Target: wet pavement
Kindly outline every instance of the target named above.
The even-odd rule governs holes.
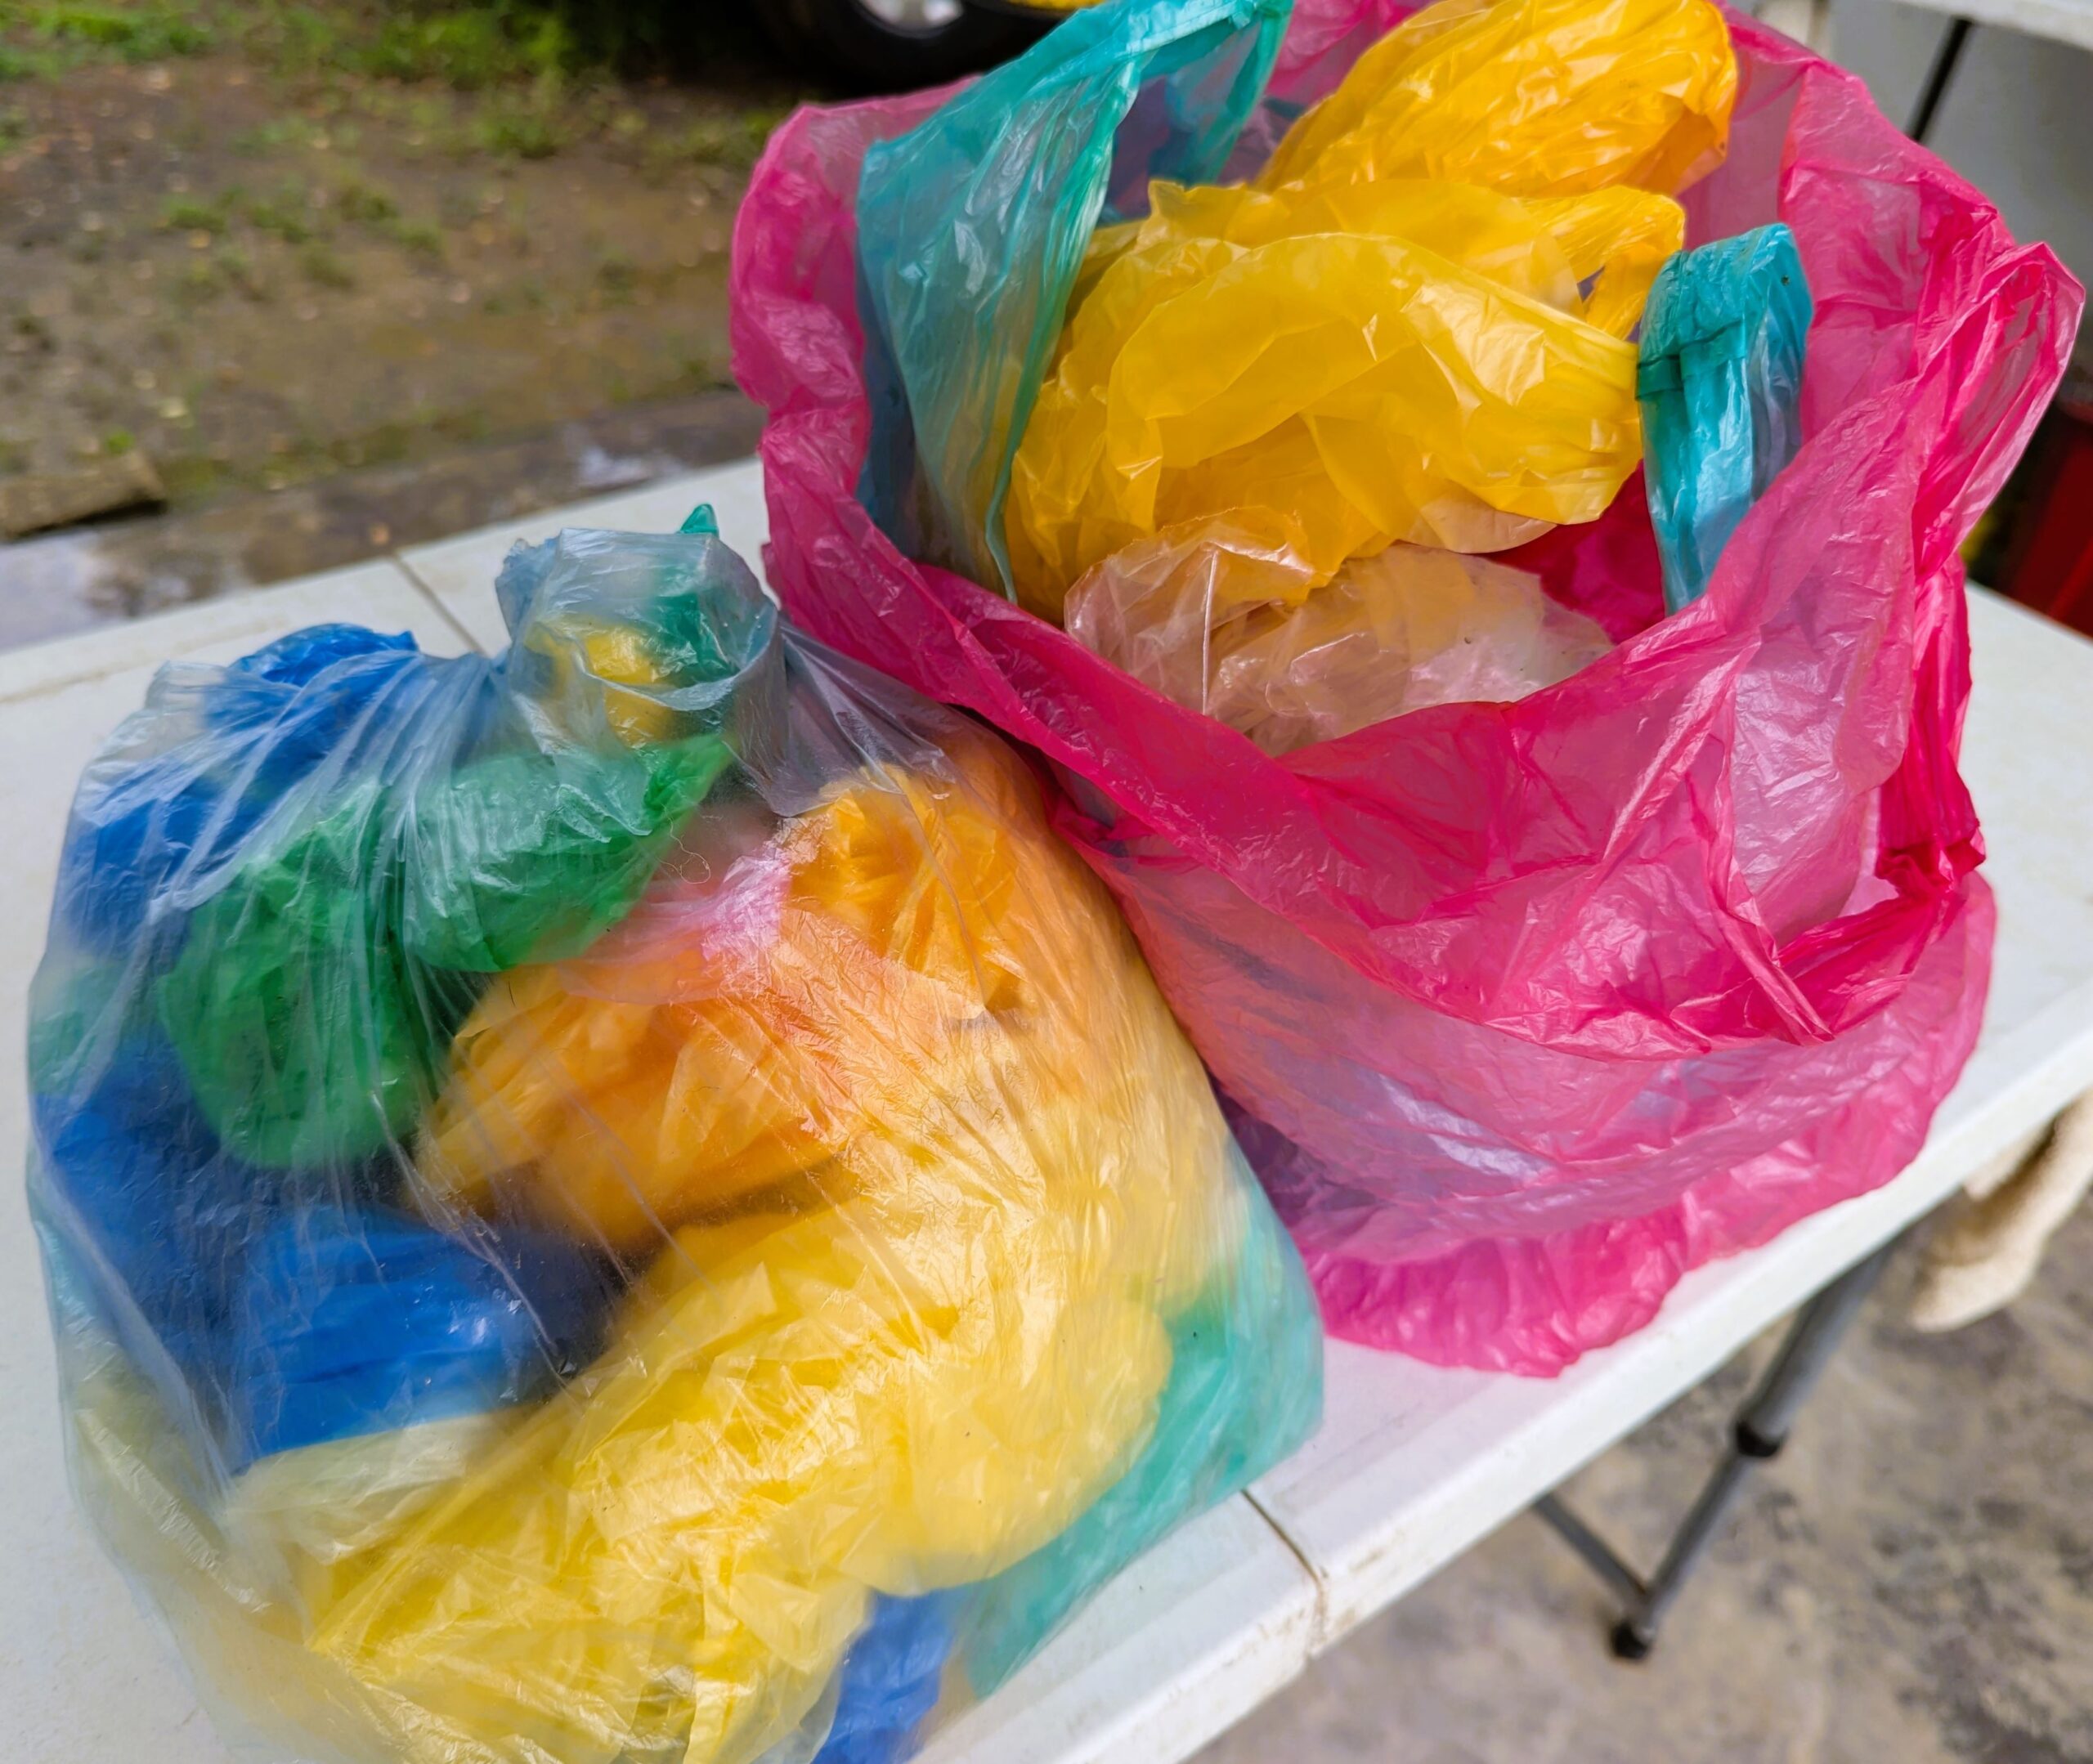
[[[0,649],[11,648],[366,559],[397,548],[745,456],[755,449],[760,414],[737,392],[717,392],[607,412],[410,464],[340,472],[274,492],[231,495],[188,510],[82,526],[0,545]]]

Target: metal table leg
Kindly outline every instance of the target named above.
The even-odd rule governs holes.
[[[1534,1509],[1621,1598],[1625,1612],[1611,1634],[1613,1651],[1620,1659],[1641,1659],[1653,1648],[1661,1620],[1707,1549],[1754,1464],[1776,1457],[1785,1444],[1799,1411],[1896,1247],[1888,1243],[1822,1289],[1801,1309],[1773,1361],[1734,1420],[1731,1440],[1673,1538],[1656,1572],[1646,1582],[1553,1493],[1543,1497]]]
[[[1968,16],[1953,16],[1942,38],[1907,134],[1914,141],[1923,145],[1961,57],[1974,23]]]

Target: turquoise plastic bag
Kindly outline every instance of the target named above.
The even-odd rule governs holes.
[[[1010,588],[1002,513],[1013,456],[1061,326],[1068,299],[1096,225],[1145,210],[1150,177],[1199,183],[1215,179],[1264,89],[1290,11],[1290,0],[1114,0],[1071,16],[1030,52],[968,87],[912,131],[869,149],[863,168],[858,204],[859,298],[874,430],[858,495],[876,522],[906,553]]]
[[[1647,497],[1662,564],[1665,610],[1675,613],[1704,594],[1722,551],[1746,513],[1793,457],[1800,440],[1799,401],[1812,302],[1793,234],[1777,222],[1675,255],[1658,272],[1643,316],[1637,389],[1643,416]]]

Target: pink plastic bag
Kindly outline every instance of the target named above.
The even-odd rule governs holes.
[[[1332,1332],[1440,1362],[1548,1372],[1647,1322],[1684,1271],[1889,1179],[1910,1159],[1973,1044],[1987,983],[1993,918],[1975,815],[1956,768],[1970,658],[1958,544],[2005,477],[2064,368],[2083,295],[2046,248],[2017,246],[1988,203],[1879,115],[1859,82],[1745,18],[1732,17],[1741,81],[1728,163],[1685,196],[1694,244],[1780,218],[1795,231],[1813,295],[1799,454],[1736,531],[1705,599],[1665,619],[1647,514],[1634,482],[1602,519],[1507,555],[1618,642],[1582,672],[1515,703],[1442,704],[1273,759],[1224,725],[1159,696],[999,594],[901,556],[854,499],[870,429],[854,293],[853,195],[864,148],[926,116],[940,93],[798,114],[772,139],[737,223],[733,281],[736,373],[771,414],[762,445],[772,525],[768,573],[792,615],[824,638],[1038,747],[1069,787],[1060,826],[1119,897],[1170,1000],[1238,1113],[1239,1130],[1310,1263]],[[1270,91],[1295,105],[1320,94],[1404,8],[1361,0],[1300,0]],[[1231,163],[1253,163],[1273,125],[1261,115]]]

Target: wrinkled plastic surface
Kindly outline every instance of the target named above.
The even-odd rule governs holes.
[[[1402,181],[1274,194],[1156,186],[1156,212],[1110,260],[1069,318],[1060,356],[1015,453],[1006,535],[1020,602],[1054,617],[1068,589],[1128,544],[1166,534],[1181,539],[1214,521],[1254,511],[1287,520],[1292,548],[1320,584],[1348,558],[1399,540],[1482,553],[1506,548],[1558,522],[1596,519],[1638,460],[1633,347],[1625,340],[1656,265],[1683,240],[1683,216],[1669,198],[1621,191],[1531,203],[1462,184]]]
[[[1738,78],[1722,15],[1714,5],[1672,0],[1444,0],[1409,17],[1365,51],[1337,88],[1281,141],[1257,178],[1268,190],[1308,178],[1445,178],[1526,195],[1570,195],[1617,186],[1673,194],[1720,162]],[[1338,15],[1338,8],[1301,7],[1310,35],[1328,28],[1318,14]]]
[[[1203,163],[1217,167],[1248,119],[1245,79],[1262,69],[1276,9],[1261,4],[1232,58],[1214,47],[1221,10],[1210,0],[1143,0],[1082,14],[1030,53],[952,97],[912,132],[865,151],[857,217],[874,426],[863,499],[903,550],[1010,586],[1020,602],[1052,617],[1080,575],[1132,539],[1267,503],[1295,518],[1297,546],[1323,580],[1347,556],[1400,539],[1491,551],[1534,536],[1548,521],[1593,519],[1633,468],[1638,453],[1629,331],[1656,263],[1680,244],[1683,222],[1665,196],[1600,184],[1673,190],[1718,157],[1735,77],[1726,34],[1705,0],[1533,0],[1517,7],[1445,6],[1389,37],[1331,98],[1289,132],[1260,191],[1200,189],[1127,117],[1127,94],[1157,60],[1217,59],[1242,71],[1199,119]],[[1145,222],[1099,234],[1078,275],[1109,163],[1133,214],[1150,205],[1133,170],[1166,181]],[[1589,163],[1550,178],[1534,169],[1566,134],[1586,141]],[[1055,146],[1091,169],[1069,182],[1042,173],[1043,118]],[[1042,371],[1070,293],[1077,298],[1051,374]],[[919,518],[900,518],[912,458]],[[1181,92],[1170,105],[1179,133],[1192,128]]]
[[[1679,254],[1665,265],[1654,286],[1639,343],[1638,396],[1642,408],[1651,518],[1662,563],[1666,610],[1675,612],[1702,595],[1728,539],[1750,505],[1791,459],[1800,441],[1799,404],[1811,303],[1803,266],[1790,229],[1776,223]]]
[[[1813,297],[1796,456],[1736,528],[1701,600],[1663,618],[1660,566],[1638,479],[1589,526],[1563,526],[1504,560],[1602,626],[1616,647],[1571,678],[1512,705],[1442,705],[1273,759],[1223,724],[1150,691],[999,591],[906,557],[854,495],[874,432],[855,295],[855,196],[866,146],[920,122],[934,98],[802,113],[772,138],[737,224],[733,281],[737,374],[770,414],[762,448],[772,520],[768,576],[795,614],[828,639],[1021,736],[1061,768],[1073,794],[1058,822],[1118,893],[1179,1017],[1231,1095],[1338,1332],[1440,1360],[1547,1372],[1648,1320],[1683,1270],[1889,1179],[1911,1155],[1976,1033],[1992,927],[1976,817],[1956,767],[1969,669],[1959,544],[2015,459],[2066,359],[2082,297],[2046,248],[2017,244],[1985,199],[1879,115],[1858,80],[1734,15],[1739,82],[1725,163],[1685,192],[1690,244],[1781,221],[1792,229]],[[1300,0],[1244,150],[1265,150],[1395,19],[1385,5]]]
[[[513,641],[500,658],[442,660],[347,627],[302,633],[227,669],[170,666],[82,781],[33,1007],[31,1201],[46,1251],[77,1484],[111,1547],[163,1610],[225,1730],[259,1757],[529,1764],[881,1764],[907,1756],[939,1714],[992,1689],[1132,1556],[1290,1450],[1318,1412],[1320,1343],[1309,1285],[1106,891],[1051,831],[1038,781],[1000,739],[785,629],[741,563],[699,517],[675,537],[577,532],[512,553],[499,585]]]
[[[1194,540],[1136,543],[1087,576],[1066,607],[1069,632],[1132,677],[1248,736],[1263,751],[1276,756],[1433,705],[1459,701],[1509,701],[1568,678],[1611,647],[1598,622],[1548,598],[1537,576],[1479,557],[1400,544],[1342,565],[1333,580],[1293,599],[1306,572],[1279,526],[1235,516],[1203,526]],[[1239,597],[1252,583],[1270,592],[1270,600],[1245,605]]]
[[[869,360],[881,440],[866,460],[865,502],[899,544],[989,580],[1006,569],[1000,522],[1013,441],[1023,430],[1094,226],[1114,204],[1141,205],[1150,176],[1198,183],[1217,175],[1266,82],[1285,15],[1285,0],[1172,0],[1167,7],[1111,5],[1076,13],[1026,55],[983,77],[913,134],[872,147],[863,221],[868,247],[859,267],[863,306],[875,317]],[[953,311],[952,291],[963,286],[995,294],[992,307],[965,323]],[[1115,132],[1124,129],[1127,150],[1115,152]]]

